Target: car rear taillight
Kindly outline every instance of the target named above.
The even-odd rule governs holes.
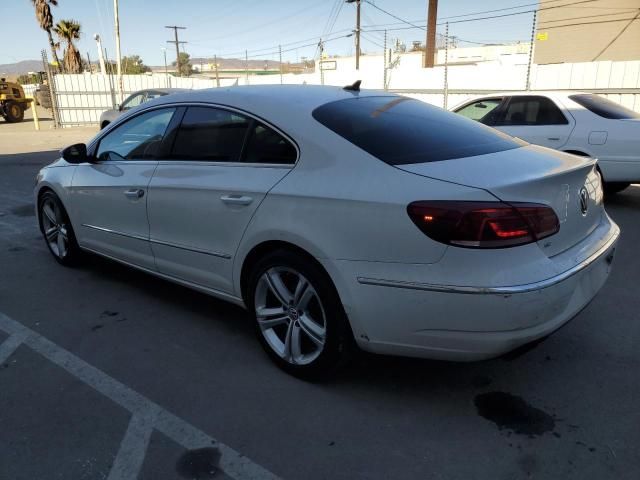
[[[411,219],[422,232],[432,239],[442,243],[463,247],[478,248],[505,248],[534,242],[559,232],[559,220],[553,209],[545,205],[526,203],[480,202],[458,201],[417,201],[408,205],[407,211]]]

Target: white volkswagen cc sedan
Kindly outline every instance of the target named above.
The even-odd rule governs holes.
[[[632,183],[640,183],[640,113],[636,112],[596,94],[576,92],[518,92],[479,97],[453,108],[453,111],[531,143],[549,147],[577,155],[597,158],[599,171],[603,178],[605,191],[610,194],[622,191]]]
[[[248,308],[253,318],[260,343],[279,366],[299,376],[325,373],[343,361],[354,344],[369,352],[466,361],[494,357],[548,335],[570,320],[596,295],[608,276],[620,230],[603,209],[601,180],[593,160],[527,144],[473,121],[413,99],[385,93],[316,86],[253,86],[196,91],[163,97],[131,110],[88,142],[63,149],[62,157],[39,172],[35,192],[39,225],[51,254],[63,265],[75,264],[82,251],[89,251]]]

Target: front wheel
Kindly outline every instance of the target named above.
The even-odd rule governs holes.
[[[284,370],[296,376],[312,379],[326,376],[347,360],[351,347],[351,332],[340,299],[329,277],[318,265],[302,256],[285,250],[268,254],[258,263],[249,276],[247,303],[254,316],[257,335],[261,344],[274,362]]]
[[[55,193],[51,191],[47,191],[41,197],[38,204],[40,229],[44,237],[47,247],[57,261],[63,265],[68,266],[76,264],[81,254],[70,220],[61,202]]]
[[[5,106],[6,117],[6,121],[10,123],[14,123],[21,122],[24,118],[24,111],[22,107],[19,103],[12,101],[8,101]]]

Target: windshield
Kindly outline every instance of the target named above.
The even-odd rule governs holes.
[[[569,98],[589,110],[593,113],[601,117],[609,119],[640,119],[640,114],[619,104],[598,95],[592,94],[578,94],[574,95],[570,95]]]
[[[327,103],[314,110],[312,114],[314,118],[325,126],[367,152],[390,165],[398,165],[440,161],[485,154],[517,148],[526,144],[502,133],[461,116],[427,104],[418,100],[397,96],[381,96],[379,97],[359,97]]]

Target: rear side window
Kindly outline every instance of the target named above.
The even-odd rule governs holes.
[[[598,95],[592,94],[578,94],[574,95],[570,95],[569,98],[598,116],[609,119],[640,119],[640,114],[623,106]]]
[[[568,124],[567,119],[551,99],[541,96],[514,96],[510,100],[505,110],[495,124],[499,126],[526,126],[547,125]]]
[[[492,153],[517,148],[526,144],[495,130],[461,116],[427,104],[418,100],[396,96],[383,96],[379,97],[357,97],[328,103],[315,109],[312,114],[317,121],[365,151],[391,165],[399,165],[439,161]]]
[[[250,122],[248,118],[234,112],[216,108],[200,107],[189,107],[178,129],[171,153],[171,159],[223,162],[235,162],[239,161],[242,148]]]
[[[284,164],[294,164],[297,157],[297,153],[295,147],[281,135],[265,125],[255,122],[246,146],[243,161],[249,163]]]
[[[491,125],[497,108],[502,102],[502,98],[493,98],[489,99],[484,99],[474,102],[456,110],[455,112],[470,119],[482,122],[487,125]]]

